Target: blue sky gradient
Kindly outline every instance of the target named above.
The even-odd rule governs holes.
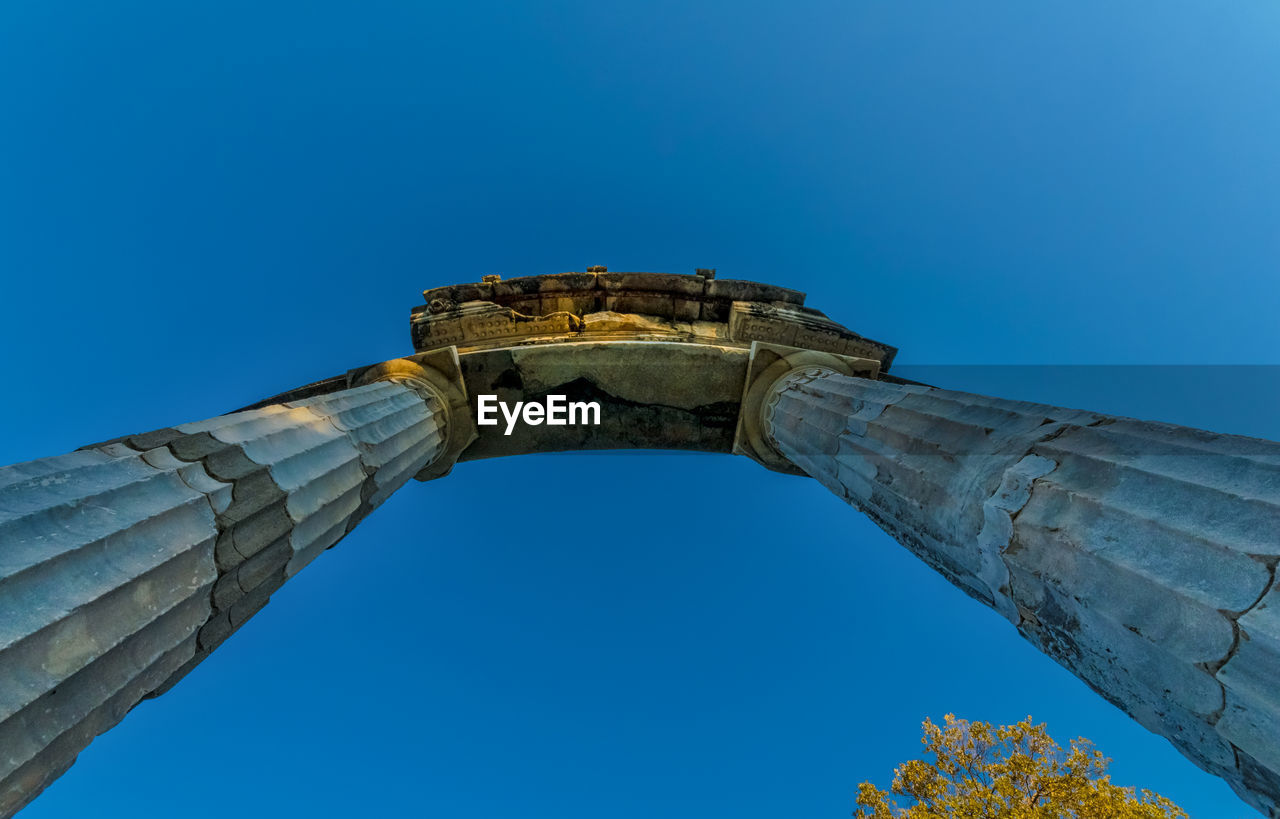
[[[1280,7],[1270,3],[814,3],[79,3],[9,0],[0,6],[0,346],[9,381],[0,409],[0,462],[10,463],[225,411],[306,382],[409,351],[408,312],[426,286],[586,268],[691,272],[698,267],[799,289],[840,323],[900,347],[901,372],[948,386],[1280,439],[1280,383],[1272,366],[1280,349]],[[1085,734],[1114,759],[1115,781],[1159,789],[1199,817],[1253,816],[1223,783],[1198,771],[813,482],[769,473],[741,457],[625,453],[560,455],[464,464],[445,480],[409,486],[275,596],[267,608],[167,696],[141,705],[23,814],[31,819],[92,816],[808,817],[849,815],[860,780],[889,781],[893,765],[917,753],[924,716],[1012,721],[1031,713],[1062,740]],[[913,365],[1081,365],[1066,369]]]

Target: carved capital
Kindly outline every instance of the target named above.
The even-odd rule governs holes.
[[[753,340],[733,448],[733,453],[745,455],[774,471],[798,475],[806,474],[783,455],[769,432],[769,419],[781,390],[798,379],[810,378],[826,372],[875,379],[880,372],[880,363],[876,360],[769,343]]]
[[[474,421],[471,415],[466,387],[462,375],[456,346],[451,346],[384,362],[370,367],[355,370],[348,374],[352,386],[384,381],[401,383],[419,393],[433,413],[440,413],[446,433],[446,442],[439,455],[414,476],[417,480],[426,481],[447,475],[457,461],[460,454],[477,436]]]

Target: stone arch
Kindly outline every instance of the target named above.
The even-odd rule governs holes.
[[[1279,612],[1280,444],[1082,411],[936,389],[892,376],[893,347],[862,337],[807,306],[797,291],[697,272],[695,276],[593,270],[459,285],[424,291],[425,304],[410,312],[414,353],[290,390],[233,413],[93,445],[71,453],[0,469],[0,681],[0,793],[0,815],[11,815],[71,764],[78,752],[143,698],[164,693],[264,605],[276,589],[346,534],[408,479],[439,479],[459,461],[558,450],[649,448],[743,454],[772,470],[814,478],[860,510],[969,595],[1002,613],[1022,635],[1263,811],[1280,817],[1280,629]],[[512,403],[556,396],[601,406],[600,424],[490,426],[476,423],[481,395]]]

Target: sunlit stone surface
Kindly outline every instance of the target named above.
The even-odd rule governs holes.
[[[1265,812],[1280,817],[1280,598],[1275,569],[1280,552],[1280,444],[908,384],[888,374],[896,350],[839,325],[786,288],[696,274],[589,271],[428,289],[410,317],[414,354],[292,389],[239,412],[134,436],[65,455],[0,469],[0,817],[17,809],[66,768],[95,735],[115,724],[139,699],[166,691],[264,605],[272,593],[412,477],[429,481],[470,459],[580,449],[667,448],[743,454],[776,471],[813,477],[860,509],[952,582],[1008,619],[1026,638]],[[557,396],[602,406],[599,425],[476,426],[475,396],[513,403]]]
[[[0,815],[11,815],[65,769],[95,736],[116,724],[139,700],[172,684],[255,612],[286,579],[341,537],[400,485],[428,465],[443,447],[443,430],[430,398],[403,384],[383,381],[308,399],[231,414],[36,461],[0,468],[0,799]]]

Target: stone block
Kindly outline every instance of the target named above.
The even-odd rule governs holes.
[[[641,291],[623,291],[615,293],[608,293],[603,300],[603,309],[619,313],[629,313],[656,316],[667,318],[674,316],[674,304],[672,295],[661,293],[648,293]]]
[[[707,282],[705,293],[711,299],[730,302],[734,301],[788,304],[799,306],[804,304],[805,294],[795,290],[747,281],[727,279],[715,279]]]
[[[279,582],[283,582],[282,573],[293,552],[288,538],[282,538],[239,566],[235,574],[237,585],[243,592],[249,592],[264,584],[271,578],[278,575],[282,577]]]
[[[607,294],[640,293],[659,293],[669,296],[679,296],[700,297],[704,294],[705,283],[702,277],[663,273],[603,273],[597,275],[598,287]]]
[[[185,434],[174,429],[175,434],[166,444],[178,458],[188,462],[205,461],[212,455],[226,448],[224,444],[207,434]],[[231,469],[214,469],[213,473],[215,477],[221,480],[233,480],[239,476]],[[212,469],[219,462],[215,459],[207,462]]]
[[[231,529],[235,551],[239,554],[242,560],[253,556],[279,538],[286,536],[292,531],[295,520],[287,511],[287,499],[281,498],[270,505],[252,514],[244,520],[236,522]]]
[[[227,639],[234,630],[231,621],[230,610],[218,611],[203,624],[198,633],[199,648],[207,654]]]

